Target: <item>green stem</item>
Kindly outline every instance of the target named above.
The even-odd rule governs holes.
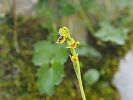
[[[71,63],[73,63],[73,66],[77,77],[80,89],[81,95],[83,100],[86,100],[85,92],[84,91],[81,77],[80,68],[79,60]],[[72,56],[78,56],[78,55],[75,50],[74,48],[70,48],[70,49]],[[72,39],[68,30],[68,40],[71,41]]]
[[[13,39],[15,48],[17,53],[21,52],[20,51],[19,45],[18,44],[18,40],[17,27],[17,21],[16,8],[16,0],[13,0],[13,10],[12,8],[13,16]]]
[[[5,0],[3,1],[6,11],[10,10],[9,9],[9,5],[8,0]]]
[[[91,33],[94,33],[95,31],[95,29],[94,29],[90,19],[89,18],[86,14],[84,10],[81,5],[80,1],[78,0],[74,0],[74,4],[75,2],[79,8],[79,12],[85,23],[88,29]]]
[[[80,61],[76,62],[75,66],[74,64],[75,70],[76,72],[77,70],[77,75],[76,73],[77,77],[79,84],[80,89],[83,100],[87,100],[86,99],[83,87],[81,76],[80,69],[79,62]]]
[[[80,8],[80,14],[84,20],[85,23],[88,29],[91,33],[94,33],[94,29],[90,20],[86,15],[83,9],[84,8]]]
[[[83,100],[86,100],[85,93],[83,87],[81,76],[80,70],[80,66],[79,61],[77,61],[73,63],[73,66],[77,77],[80,89],[80,90]],[[74,49],[73,48],[71,49],[70,50],[73,56],[76,55],[77,55]]]

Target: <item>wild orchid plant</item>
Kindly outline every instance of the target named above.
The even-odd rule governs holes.
[[[64,28],[60,28],[59,31],[59,35],[60,35],[56,43],[63,44],[66,40],[67,42],[67,48],[69,48],[71,53],[70,57],[73,64],[74,69],[78,80],[81,93],[83,100],[87,100],[86,99],[83,87],[82,82],[80,70],[80,66],[79,62],[78,55],[75,50],[75,47],[76,49],[78,44],[79,46],[80,42],[79,41],[75,41],[70,35],[69,31],[67,27],[62,27]]]

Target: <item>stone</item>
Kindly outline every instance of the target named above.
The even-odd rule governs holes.
[[[114,78],[113,83],[116,87],[120,93],[121,99],[122,100],[133,100],[133,49],[130,51],[129,51],[123,59],[121,59],[119,66],[119,70],[116,74]]]

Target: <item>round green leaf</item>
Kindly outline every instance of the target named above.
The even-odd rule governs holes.
[[[100,76],[100,73],[95,69],[89,69],[84,75],[83,77],[85,82],[87,83],[85,84],[92,85],[97,82]]]

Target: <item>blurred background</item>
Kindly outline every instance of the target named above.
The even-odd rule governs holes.
[[[67,26],[71,34],[76,40],[80,41],[80,46],[75,50],[78,52],[80,61],[81,71],[83,83],[87,100],[133,100],[133,85],[132,87],[133,81],[133,29],[133,0],[0,0],[0,100],[82,100],[78,84],[74,70],[71,62],[69,56],[69,50],[65,46],[56,44],[59,35],[58,30],[60,27]]]

